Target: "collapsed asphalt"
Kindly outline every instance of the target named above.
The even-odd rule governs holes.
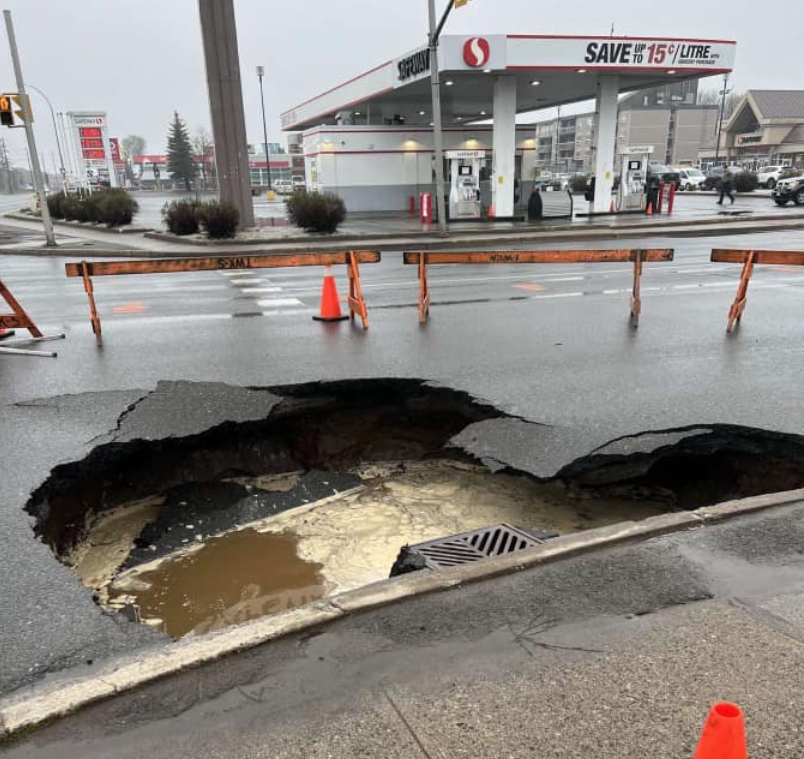
[[[666,441],[666,430],[726,423],[797,434],[804,430],[799,284],[753,292],[739,334],[725,338],[725,320],[739,268],[706,278],[709,241],[676,241],[675,269],[693,268],[701,272],[673,276],[697,288],[644,294],[643,320],[637,333],[627,325],[627,295],[603,296],[603,289],[629,287],[629,275],[592,267],[512,267],[492,272],[514,279],[487,283],[488,267],[453,268],[431,274],[435,302],[429,326],[420,329],[412,307],[416,293],[415,273],[389,253],[381,266],[363,272],[373,325],[367,334],[344,325],[329,328],[311,324],[308,315],[217,319],[220,304],[243,296],[216,276],[110,278],[99,285],[101,310],[136,299],[150,305],[149,320],[108,319],[105,348],[97,350],[87,326],[86,305],[80,282],[64,281],[61,260],[3,258],[3,278],[45,328],[65,328],[69,336],[55,361],[4,357],[0,372],[1,424],[0,530],[5,540],[0,557],[0,646],[4,651],[1,688],[6,691],[55,670],[95,662],[113,654],[165,643],[156,634],[102,614],[76,578],[56,561],[49,547],[35,540],[25,503],[57,464],[79,460],[104,441],[192,434],[224,422],[263,418],[280,399],[271,393],[247,388],[354,377],[423,377],[468,393],[522,419],[485,421],[471,429],[470,452],[499,467],[511,466],[543,477],[620,437],[656,430],[656,446]],[[319,270],[271,273],[270,281],[298,296],[311,311],[316,306]],[[555,293],[574,286],[590,293],[587,297],[510,301],[513,283],[542,283]],[[796,247],[797,235],[735,237],[734,246]],[[762,273],[768,286],[797,273]],[[642,286],[662,285],[661,275],[647,270]],[[590,277],[580,284],[550,284],[551,278]],[[163,379],[196,381],[189,384],[155,386]],[[216,319],[182,320],[188,314],[210,315]],[[726,287],[703,288],[710,281],[725,281]],[[640,446],[653,446],[649,435],[641,436]]]

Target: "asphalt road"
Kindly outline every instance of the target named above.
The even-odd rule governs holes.
[[[623,265],[432,267],[433,314],[427,327],[418,325],[415,303],[418,291],[415,268],[402,266],[399,253],[387,253],[382,264],[362,270],[372,326],[368,332],[347,324],[321,325],[309,318],[317,310],[322,271],[317,269],[96,278],[96,296],[104,321],[105,345],[96,349],[81,281],[65,279],[62,258],[2,256],[0,274],[45,332],[66,332],[57,360],[0,355],[0,460],[9,476],[0,478],[0,531],[6,538],[0,557],[0,646],[4,653],[1,688],[8,689],[56,669],[157,642],[143,630],[103,617],[74,577],[54,560],[47,547],[33,541],[29,520],[22,510],[29,496],[57,463],[83,458],[99,438],[115,428],[125,411],[165,379],[259,387],[352,377],[408,377],[428,379],[466,391],[539,425],[518,421],[482,423],[467,446],[476,454],[545,476],[617,437],[693,425],[730,423],[795,433],[804,431],[804,363],[800,339],[804,271],[758,267],[744,321],[736,335],[725,336],[726,315],[736,287],[739,267],[707,263],[711,247],[800,248],[797,232],[704,239],[644,239],[633,244],[676,247],[675,262],[645,266],[642,325],[636,332],[628,325],[630,267]],[[235,393],[210,410],[209,403],[167,406],[161,417],[148,422],[156,434],[168,427],[202,429],[242,413],[242,398]],[[338,272],[341,295],[345,292],[344,272]]]
[[[449,757],[567,758],[691,757],[710,705],[723,699],[737,702],[746,714],[748,755],[757,759],[793,759],[804,754],[804,736],[800,723],[800,684],[804,671],[804,565],[801,558],[803,504],[580,557],[354,615],[117,697],[45,728],[5,754],[11,759],[123,759],[146,756],[156,759],[237,759],[363,757],[442,759]]]

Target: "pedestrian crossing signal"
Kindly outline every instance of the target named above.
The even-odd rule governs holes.
[[[26,94],[25,96],[18,94],[12,94],[11,96],[12,103],[18,107],[18,110],[14,111],[14,116],[24,123],[26,121],[25,116],[25,110],[22,102],[22,98],[25,97],[27,104],[28,113],[30,117],[30,121],[32,124],[34,120],[33,115],[33,111],[31,107],[30,97]]]
[[[4,94],[0,96],[0,125],[12,127],[15,123],[11,96]]]

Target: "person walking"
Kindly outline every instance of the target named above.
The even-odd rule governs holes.
[[[717,203],[722,205],[725,197],[729,196],[732,206],[736,200],[733,193],[733,180],[731,172],[725,172],[721,182],[720,193],[720,197]]]

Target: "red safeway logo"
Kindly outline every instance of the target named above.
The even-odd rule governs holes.
[[[477,68],[485,66],[488,62],[490,58],[490,44],[485,38],[475,37],[467,40],[464,45],[463,50],[463,58],[467,65]]]

